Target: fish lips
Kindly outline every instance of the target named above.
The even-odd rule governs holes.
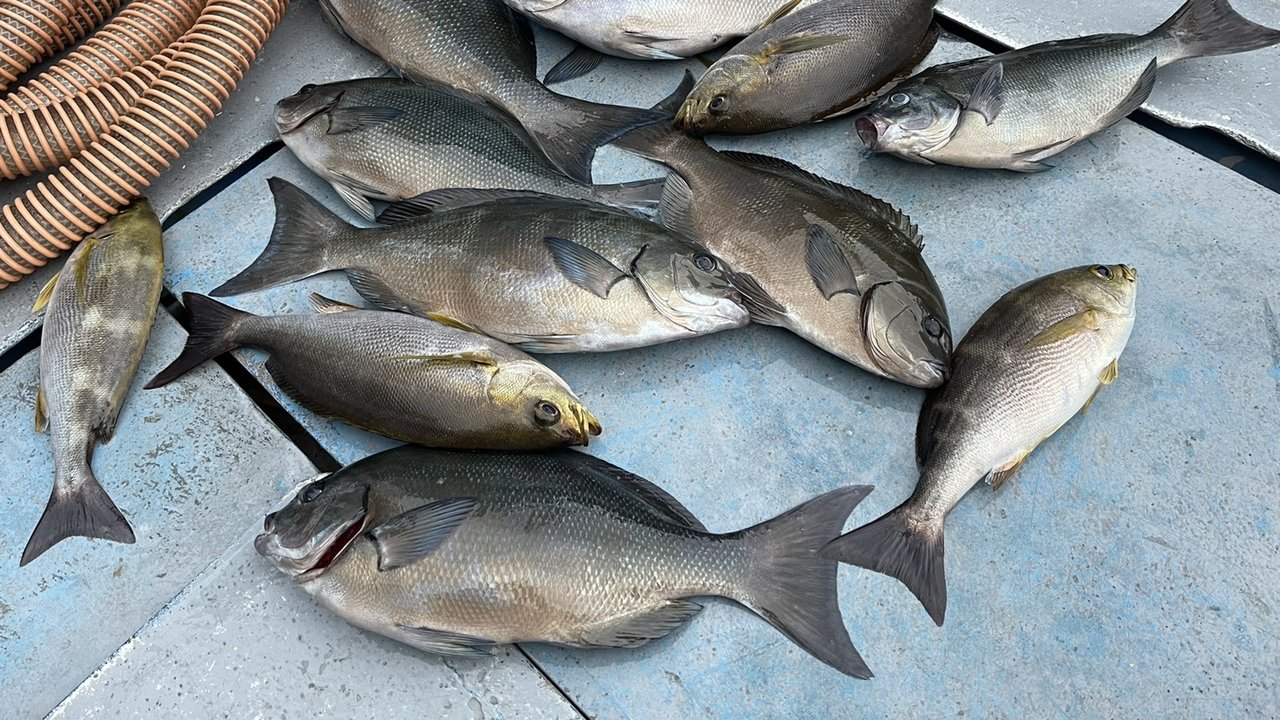
[[[329,542],[306,557],[300,559],[294,579],[296,583],[302,584],[320,575],[332,565],[345,551],[370,525],[371,520],[368,510],[370,488],[366,487],[362,498],[361,511],[354,520],[332,536]],[[273,551],[280,547],[276,530],[276,513],[270,513],[264,520],[264,533],[259,534],[254,541],[255,550],[264,557],[270,558],[280,554]],[[305,565],[301,564],[314,555],[315,560]]]
[[[854,123],[856,131],[860,139],[867,148],[874,152],[880,151],[883,147],[881,139],[887,127],[885,122],[881,119],[866,115],[862,115],[855,119]]]
[[[299,94],[285,98],[277,102],[275,107],[274,116],[278,131],[281,135],[292,132],[305,124],[317,116],[330,110],[338,104],[346,91],[338,93],[327,101],[316,103],[311,95]],[[309,102],[313,104],[308,108]]]

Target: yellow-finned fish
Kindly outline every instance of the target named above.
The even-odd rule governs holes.
[[[54,446],[55,478],[53,491],[21,557],[24,566],[65,538],[83,536],[133,544],[134,531],[94,475],[90,463],[96,444],[111,440],[123,402],[142,357],[159,302],[163,270],[162,228],[149,203],[142,197],[89,236],[71,253],[62,271],[40,292],[35,309],[46,307],[40,353],[40,376],[36,404],[36,430],[48,429]]]

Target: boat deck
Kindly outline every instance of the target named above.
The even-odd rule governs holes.
[[[1128,119],[1055,159],[1053,172],[1025,175],[915,165],[863,152],[850,122],[840,120],[799,130],[712,143],[777,155],[896,204],[919,223],[958,338],[1001,293],[1033,277],[1078,264],[1124,262],[1141,269],[1138,320],[1116,380],[1090,408],[1043,445],[1006,488],[977,487],[951,514],[947,528],[948,623],[936,628],[903,585],[852,566],[840,569],[841,605],[852,637],[877,677],[857,682],[817,662],[748,611],[717,600],[676,634],[637,650],[575,651],[535,644],[505,648],[489,660],[442,659],[355,629],[322,609],[252,551],[262,518],[298,481],[394,444],[302,410],[266,379],[261,353],[243,350],[158,391],[140,385],[177,354],[185,336],[176,304],[161,312],[113,442],[98,449],[95,470],[136,529],[136,545],[71,539],[21,570],[16,561],[44,505],[53,475],[48,438],[32,431],[40,320],[28,311],[50,268],[0,294],[0,679],[6,717],[187,717],[665,718],[1023,717],[1273,717],[1280,713],[1280,366],[1280,195],[1151,128]],[[751,327],[685,342],[613,354],[545,357],[578,391],[606,428],[589,452],[658,482],[715,531],[738,530],[841,484],[875,484],[847,527],[863,524],[908,497],[916,481],[912,441],[922,392],[872,377],[776,328]],[[166,221],[166,289],[207,292],[257,256],[274,218],[266,178],[286,177],[354,220],[342,202],[278,143],[270,118],[272,104],[303,84],[383,73],[386,67],[325,26],[314,0],[298,0],[211,128],[154,187],[153,202]],[[1245,55],[1201,60],[1164,70],[1148,110],[1177,124],[1208,124],[1263,150],[1280,148],[1280,47]],[[1033,3],[1019,13],[974,0],[943,0],[941,14],[997,43],[1020,44],[1076,33],[1149,30],[1174,10],[1175,1]],[[608,61],[597,72],[558,88],[590,100],[649,106],[673,89],[685,64]],[[344,280],[325,277],[232,300],[253,312],[306,312],[308,291],[355,300]],[[607,147],[594,165],[598,183],[653,176],[656,167]],[[1234,1],[1253,20],[1280,27],[1280,6],[1271,0]],[[939,44],[930,63],[983,52],[952,37]],[[543,71],[568,48],[562,39],[538,32]]]

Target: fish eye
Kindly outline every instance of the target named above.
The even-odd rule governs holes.
[[[1092,268],[1093,273],[1099,277],[1105,279],[1111,279],[1112,274],[1109,268],[1103,265],[1097,265]]]
[[[299,91],[300,94],[306,94],[310,93],[318,87],[314,84],[305,84]]]
[[[709,111],[713,113],[718,113],[723,111],[727,102],[726,96],[718,95],[712,99],[708,106]]]
[[[716,265],[716,260],[709,255],[704,253],[698,253],[693,256],[694,265],[700,270],[704,272],[709,272],[715,269]]]
[[[898,92],[891,95],[889,99],[892,104],[899,105],[904,105],[910,102],[910,96],[904,93]]]
[[[542,425],[551,425],[557,422],[560,418],[560,411],[553,403],[546,401],[540,401],[535,407],[535,418],[538,423]]]
[[[936,316],[928,315],[922,320],[922,327],[929,336],[935,338],[940,338],[943,333],[943,328],[941,323]]]
[[[324,491],[325,487],[324,481],[317,481],[309,485],[302,491],[301,498],[302,503],[310,503],[317,499]]]

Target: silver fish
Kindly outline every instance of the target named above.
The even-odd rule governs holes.
[[[365,229],[352,227],[288,182],[273,177],[270,182],[277,209],[276,226],[262,255],[249,267],[213,291],[213,295],[231,295],[288,282],[330,270],[344,270],[357,291],[376,306],[458,323],[531,352],[605,351],[639,347],[745,326],[750,319],[727,265],[700,246],[651,222],[586,201],[499,191],[448,191],[426,195],[406,206],[392,206],[391,213],[438,209],[422,204],[429,199],[465,204],[460,208],[432,212],[384,227]]]
[[[697,135],[713,133],[745,134],[767,132],[819,121],[845,112],[870,100],[881,86],[904,76],[930,52],[938,36],[932,25],[934,0],[825,0],[793,12],[757,31],[728,50],[701,77],[676,114],[676,127]]]
[[[813,174],[781,159],[739,152],[719,152],[669,127],[651,126],[621,138],[618,145],[671,168],[659,211],[665,224],[696,239],[735,270],[734,283],[752,311],[753,321],[784,327],[825,350],[875,374],[918,387],[934,387],[942,382],[949,366],[952,341],[943,297],[922,255],[923,236],[907,216],[881,200]]]
[[[403,75],[414,81],[434,81],[472,94],[500,108],[518,120],[550,161],[567,176],[588,184],[591,180],[591,164],[597,147],[638,126],[667,119],[667,115],[644,109],[603,105],[557,94],[537,82],[534,42],[526,20],[516,18],[500,0],[321,0],[321,5],[332,22],[355,41],[381,57]]]
[[[436,84],[419,84],[392,78],[370,78],[322,85],[308,85],[276,104],[275,119],[282,140],[305,165],[329,183],[353,209],[371,221],[375,215],[371,200],[400,201],[443,188],[482,188],[527,190],[648,211],[656,207],[661,180],[594,186],[569,178],[554,168],[524,131],[509,115],[483,102]]]
[[[513,449],[531,449],[586,443],[602,429],[563,379],[534,359],[497,340],[410,315],[358,309],[313,295],[319,314],[256,316],[192,293],[184,293],[183,302],[191,312],[190,335],[182,354],[147,384],[148,389],[168,384],[211,358],[242,346],[260,347],[271,356],[265,367],[282,391],[313,411],[395,439],[441,447]]]
[[[854,121],[859,137],[872,151],[888,153],[916,162],[1036,172],[1051,168],[1043,161],[1126,117],[1144,103],[1152,91],[1159,68],[1184,59],[1249,51],[1280,43],[1280,32],[1252,23],[1235,12],[1226,0],[1189,0],[1169,20],[1147,35],[1099,35],[1042,43],[998,55],[936,66],[902,83]]]
[[[951,380],[929,394],[920,412],[915,446],[921,475],[911,498],[884,516],[833,541],[823,554],[895,577],[912,591],[938,625],[943,623],[946,607],[943,530],[946,515],[972,487],[985,478],[995,489],[1017,472],[1032,451],[1090,404],[1101,388],[1116,379],[1119,358],[1134,327],[1137,270],[1125,265],[1093,265],[1064,270],[1024,284],[1003,296],[980,317],[956,349]]]
[[[39,383],[36,404],[36,430],[48,429],[52,437],[55,468],[54,488],[47,505],[24,550],[20,564],[25,565],[65,538],[77,535],[131,544],[136,540],[132,528],[96,478],[90,465],[96,444],[110,441],[127,393],[140,362],[156,314],[162,285],[163,249],[161,226],[147,199],[141,198],[84,239],[68,258],[63,270],[41,291],[35,310],[47,304],[42,332]]]
[[[322,604],[354,625],[429,652],[466,657],[484,656],[498,643],[545,642],[572,647],[637,647],[673,632],[701,609],[690,597],[725,596],[753,610],[818,659],[853,677],[868,678],[872,674],[853,646],[840,615],[836,590],[836,562],[819,558],[818,551],[871,488],[849,487],[824,494],[760,525],[732,533],[712,534],[673,497],[652,483],[585,454],[567,451],[535,454],[459,453],[404,447],[374,455],[302,488],[284,509],[267,516],[255,549]]]

